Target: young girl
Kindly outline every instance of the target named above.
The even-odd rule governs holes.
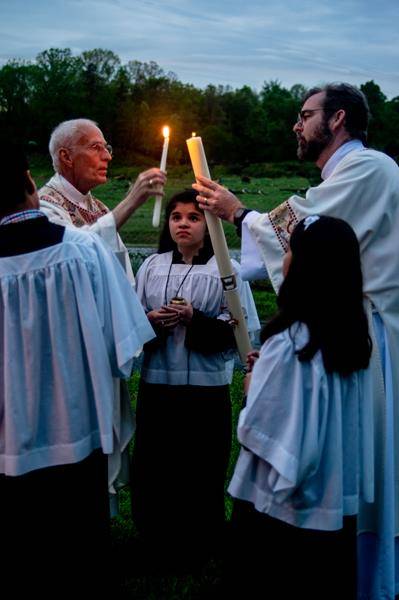
[[[239,567],[233,560],[231,572],[235,590],[244,585],[248,597],[291,598],[356,598],[356,516],[360,501],[373,501],[373,444],[371,382],[368,366],[371,350],[366,314],[363,309],[362,282],[358,242],[352,228],[343,220],[322,216],[311,216],[300,222],[292,234],[284,266],[285,278],[278,295],[279,314],[262,330],[260,355],[253,369],[246,406],[239,417],[238,437],[242,447],[229,490],[236,499],[233,515],[233,531],[241,549],[241,561]]]
[[[229,392],[235,343],[231,319],[226,307],[220,279],[203,212],[198,208],[195,191],[190,190],[175,195],[166,206],[166,223],[161,236],[159,253],[146,258],[137,275],[137,291],[157,336],[156,340],[145,346],[137,408],[137,425],[133,461],[132,484],[132,506],[134,521],[154,560],[176,567],[188,566],[205,557],[221,533],[224,522],[224,483],[231,442],[231,413]],[[260,327],[249,286],[237,276],[244,311],[248,316],[248,327],[251,332]]]

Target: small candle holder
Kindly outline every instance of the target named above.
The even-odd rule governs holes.
[[[187,301],[182,297],[176,296],[177,297],[173,297],[170,301],[169,304],[176,305],[187,305]]]
[[[182,297],[176,296],[177,297],[173,297],[170,301],[169,304],[174,305],[187,305],[187,301]]]

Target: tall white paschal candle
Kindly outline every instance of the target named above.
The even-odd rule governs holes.
[[[170,130],[166,125],[163,129],[164,142],[162,152],[160,166],[160,170],[165,171],[166,169],[166,165],[169,142]],[[158,228],[160,223],[160,219],[162,206],[162,196],[158,195],[155,195],[155,199],[153,215],[152,223],[153,227]]]
[[[245,365],[247,354],[252,350],[239,295],[236,283],[236,279],[229,254],[224,232],[222,224],[220,219],[208,211],[204,211],[211,240],[221,279],[229,311],[233,317],[238,323],[234,328],[234,333],[241,360]],[[196,177],[203,176],[211,179],[201,137],[193,137],[187,140],[187,144],[194,173]]]

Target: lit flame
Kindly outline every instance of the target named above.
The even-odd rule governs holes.
[[[196,137],[196,132],[192,132],[192,137]]]
[[[170,133],[170,130],[168,126],[164,126],[162,131],[164,138],[168,138]]]

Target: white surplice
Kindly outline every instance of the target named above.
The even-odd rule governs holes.
[[[98,447],[111,456],[121,454],[120,440],[115,421],[115,398],[112,377],[127,378],[131,373],[133,358],[138,349],[154,335],[139,301],[119,263],[98,236],[72,228],[66,228],[62,242],[34,252],[0,259],[0,329],[0,355],[3,361],[0,390],[3,435],[0,451],[0,472],[15,476],[37,469],[80,461]]]
[[[80,192],[60,174],[56,173],[39,191],[40,209],[44,212],[51,222],[65,226],[75,225],[81,229],[90,231],[98,234],[115,254],[124,269],[129,280],[134,287],[135,282],[128,252],[117,231],[113,213],[102,203],[92,196],[91,191],[84,195]],[[127,383],[116,378],[113,383],[115,397],[114,416],[121,447],[123,451],[119,456],[115,454],[108,458],[108,474],[110,493],[111,511],[113,515],[117,513],[117,506],[115,494],[117,489],[127,484],[129,477],[129,461],[127,451],[128,444],[134,434],[135,426],[135,418],[132,411]],[[98,216],[96,221],[84,225],[81,216],[85,217],[85,210],[88,217]],[[95,213],[99,206],[106,214]]]
[[[146,311],[154,310],[165,304],[179,291],[193,307],[208,316],[226,320],[231,319],[223,292],[216,260],[213,256],[203,264],[172,264],[173,252],[150,255],[142,264],[137,274],[137,293]],[[231,383],[234,366],[235,351],[231,350],[223,352],[206,354],[187,349],[185,345],[186,326],[178,325],[170,334],[161,348],[153,350],[144,357],[141,375],[147,383],[174,385],[222,386]],[[248,332],[253,335],[261,329],[254,301],[248,282],[243,282],[239,274],[240,266],[234,259],[232,263],[237,279],[237,285]],[[209,347],[212,348],[212,340],[209,340]]]
[[[370,369],[358,371],[346,377],[326,372],[320,350],[310,361],[300,362],[296,352],[308,342],[309,334],[306,325],[297,323],[286,330],[273,336],[265,342],[253,370],[246,406],[240,413],[238,428],[238,440],[243,444],[228,491],[233,496],[252,503],[258,511],[298,527],[328,531],[343,528],[343,517],[358,514],[360,500],[372,501],[374,496],[373,447],[373,411]]]

